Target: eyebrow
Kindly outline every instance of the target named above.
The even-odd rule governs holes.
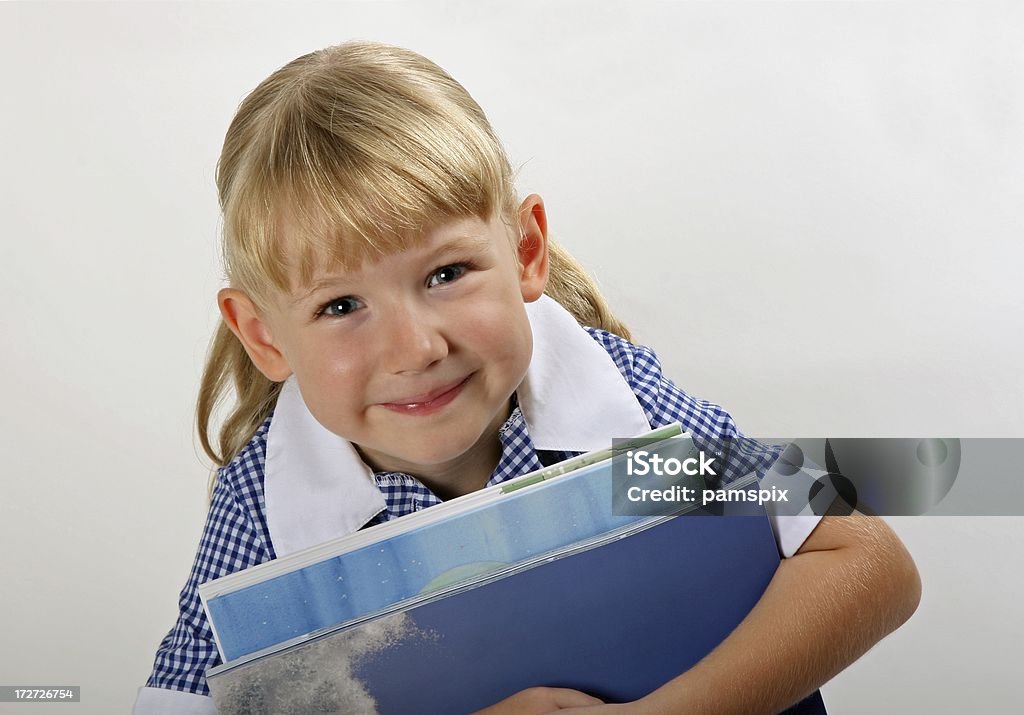
[[[429,255],[436,255],[434,256],[450,251],[468,250],[473,251],[483,250],[490,247],[491,240],[488,236],[477,234],[460,234],[447,241],[443,242],[438,248]]]
[[[491,240],[487,235],[464,233],[455,236],[448,240],[442,242],[433,250],[425,253],[425,258],[435,257],[443,254],[464,251],[480,251],[489,247]],[[310,284],[309,289],[290,302],[294,306],[304,301],[320,290],[344,282],[344,277],[335,275],[325,277],[314,281]]]

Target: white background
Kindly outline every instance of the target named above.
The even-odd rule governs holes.
[[[377,39],[411,47],[440,63],[475,94],[522,169],[519,189],[544,195],[553,231],[595,273],[616,309],[686,390],[725,405],[748,434],[795,436],[1023,436],[1024,288],[1024,11],[1015,3],[582,3],[359,2],[338,4],[0,4],[0,227],[2,434],[0,684],[81,684],[81,705],[35,706],[33,712],[126,713],[149,671],[156,645],[172,624],[204,518],[207,470],[193,436],[194,399],[206,343],[216,324],[219,220],[212,177],[220,143],[237,103],[267,74],[299,54],[350,38]],[[911,621],[823,689],[832,714],[1006,712],[1015,708],[1024,625],[1019,606],[1021,518],[903,518],[890,520],[916,557],[925,583],[921,608]]]

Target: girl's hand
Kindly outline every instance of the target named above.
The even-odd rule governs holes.
[[[558,715],[664,715],[644,699],[641,699],[633,702],[620,704],[603,704],[574,707],[558,711]]]
[[[574,707],[559,711],[559,715],[638,715],[656,712],[649,710],[638,710],[640,700],[635,703],[617,704],[606,704],[578,707]]]
[[[477,712],[473,715],[540,715],[565,709],[601,705],[602,701],[579,691],[564,688],[534,687],[519,692],[491,706]]]

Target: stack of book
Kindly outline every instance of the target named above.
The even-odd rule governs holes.
[[[220,715],[294,712],[387,715],[475,712],[528,687],[543,685],[579,689],[610,703],[636,700],[688,669],[719,644],[756,604],[780,562],[764,509],[739,502],[724,516],[698,518],[699,503],[681,504],[675,514],[658,516],[623,513],[612,470],[629,443],[613,450],[591,453],[200,586],[200,594],[224,663],[206,673]],[[651,450],[669,444],[674,453],[696,451],[677,424],[637,438]],[[824,713],[817,694],[789,712]],[[733,489],[757,486],[753,474]]]

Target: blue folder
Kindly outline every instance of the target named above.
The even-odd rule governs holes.
[[[479,583],[465,585],[397,607],[384,614],[314,635],[283,650],[254,655],[210,670],[207,678],[220,715],[289,712],[357,712],[363,715],[407,715],[472,713],[527,687],[542,685],[575,688],[612,703],[638,699],[688,669],[721,642],[757,603],[780,562],[767,517],[762,513],[752,516],[681,516],[652,521],[608,543],[576,549],[507,574],[496,573]],[[786,712],[803,715],[826,712],[817,693]]]

